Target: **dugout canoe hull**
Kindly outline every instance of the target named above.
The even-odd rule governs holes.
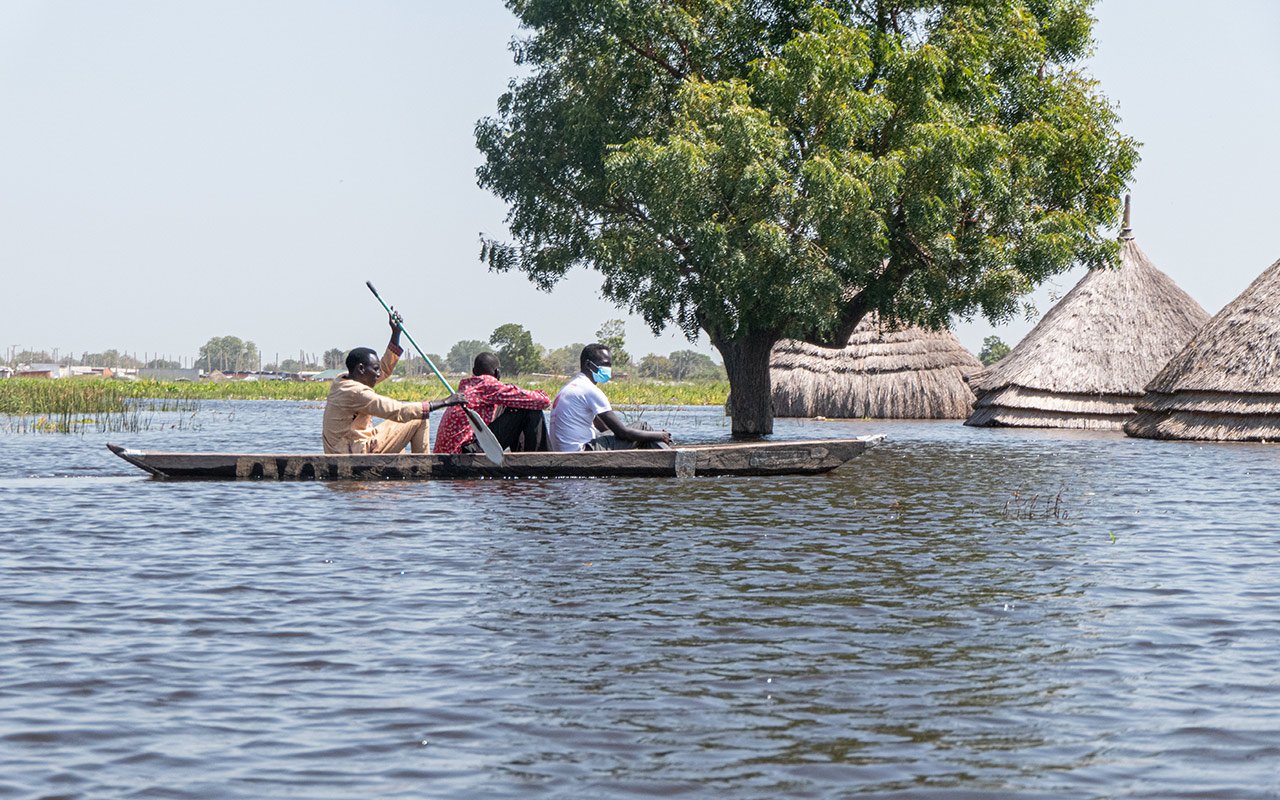
[[[676,477],[742,475],[799,475],[824,473],[837,469],[879,442],[883,437],[869,436],[849,439],[693,445],[664,450],[639,450],[563,453],[508,453],[502,466],[495,465],[482,455],[395,454],[391,455],[273,454],[144,452],[107,444],[112,453],[162,480],[275,480],[280,481],[343,480],[348,481],[576,477]]]

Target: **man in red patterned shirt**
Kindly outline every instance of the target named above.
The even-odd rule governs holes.
[[[545,392],[524,389],[500,382],[500,365],[498,357],[491,353],[481,353],[474,359],[473,376],[460,381],[457,392],[466,398],[466,405],[486,422],[501,445],[512,452],[546,450],[546,425],[542,411],[551,404]],[[443,413],[433,451],[441,455],[480,451],[462,408],[451,407]]]

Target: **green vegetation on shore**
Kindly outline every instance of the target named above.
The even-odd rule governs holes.
[[[16,378],[0,381],[0,413],[13,416],[54,415],[65,413],[98,413],[121,412],[126,409],[132,384],[121,381],[86,379],[65,380],[25,379]]]
[[[0,415],[49,418],[53,427],[58,427],[57,420],[85,414],[123,414],[137,410],[141,402],[150,401],[148,407],[160,410],[194,410],[191,401],[229,399],[323,401],[330,385],[324,382],[252,381],[202,382],[179,382],[148,380],[131,381],[84,378],[51,380],[14,378],[0,381]],[[668,381],[627,379],[610,382],[607,393],[614,405],[724,405],[729,389],[727,381]],[[437,381],[416,379],[381,383],[378,388],[381,393],[400,400],[441,398],[445,392]],[[553,397],[565,378],[532,378],[519,382],[525,388],[543,390]]]
[[[198,408],[198,398],[169,389],[169,385],[153,381],[132,382],[98,379],[7,379],[0,382],[0,414],[7,418],[0,426],[5,432],[51,432],[72,433],[92,429],[104,432],[145,430],[150,426],[154,414],[158,412],[195,412]]]

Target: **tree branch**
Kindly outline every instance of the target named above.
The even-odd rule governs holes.
[[[672,77],[678,80],[684,80],[685,74],[668,61],[660,57],[652,45],[640,46],[630,40],[618,35],[618,41],[638,56],[650,61],[660,67]]]
[[[826,335],[816,328],[799,338],[806,342],[823,348],[838,349],[845,347],[857,326],[871,309],[873,300],[886,291],[895,292],[907,277],[920,269],[932,266],[934,262],[933,256],[922,246],[905,226],[905,215],[900,202],[893,222],[898,234],[896,240],[910,247],[910,255],[900,252],[892,254],[883,271],[850,297],[840,310],[834,330]]]
[[[683,278],[690,278],[695,277],[697,271],[691,258],[692,246],[688,241],[676,234],[661,230],[640,207],[633,203],[628,203],[618,199],[609,204],[609,209],[617,213],[627,216],[645,228],[656,237],[663,240],[676,249],[680,262],[677,266]]]

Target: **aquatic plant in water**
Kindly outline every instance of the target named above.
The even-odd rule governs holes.
[[[0,415],[27,415],[57,413],[63,410],[84,413],[122,410],[123,401],[129,398],[159,401],[258,399],[312,401],[323,401],[330,385],[324,382],[264,381],[197,382],[144,380],[132,381],[75,378],[55,380],[39,379],[11,379],[0,381]],[[672,406],[723,405],[728,395],[728,383],[724,381],[663,381],[626,379],[612,382],[607,392],[614,405],[651,405]],[[442,391],[437,382],[423,380],[386,381],[378,386],[378,391],[395,399],[416,400],[441,396]],[[543,390],[553,397],[568,377],[532,377],[518,382],[526,388]]]
[[[0,430],[10,433],[138,432],[150,429],[156,423],[156,414],[195,414],[202,400],[270,400],[323,401],[328,392],[328,382],[255,381],[199,382],[145,380],[129,381],[89,378],[67,379],[9,379],[0,381]],[[723,406],[729,393],[727,381],[685,381],[620,380],[610,384],[609,395],[615,406],[672,408],[703,405]],[[440,396],[441,390],[434,381],[398,381],[379,384],[378,391],[399,400],[416,400]],[[540,377],[520,382],[525,388],[539,389],[553,396],[567,379]],[[192,423],[184,416],[171,426],[183,427]]]
[[[150,399],[140,394],[140,390],[153,387],[127,382],[89,379],[45,380],[10,379],[0,382],[0,413],[3,417],[0,429],[8,433],[83,433],[92,429],[100,433],[145,431],[158,423],[157,414],[182,414],[169,426],[186,427],[192,424],[189,417],[199,411],[199,401],[189,397],[164,396],[158,399]]]
[[[1015,489],[1006,501],[1003,510],[1003,516],[1014,519],[1066,519],[1070,517],[1070,512],[1063,504],[1063,496],[1066,491],[1065,485],[1055,493],[1032,493],[1028,494]]]

